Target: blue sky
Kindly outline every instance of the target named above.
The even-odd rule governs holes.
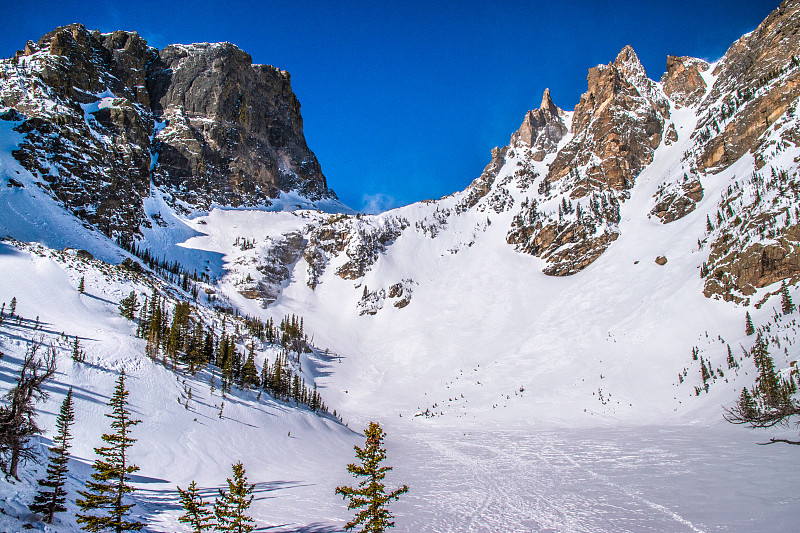
[[[231,41],[252,55],[254,62],[274,65],[291,72],[294,91],[302,105],[306,140],[319,159],[330,185],[349,206],[374,210],[442,196],[462,189],[483,171],[492,147],[506,144],[528,109],[538,107],[544,88],[549,87],[556,105],[571,111],[586,88],[586,73],[591,66],[612,61],[623,45],[632,44],[651,79],[659,79],[665,68],[667,55],[688,55],[713,60],[721,56],[734,40],[755,28],[778,4],[776,0],[647,2],[619,0],[614,2],[584,1],[520,2],[508,1],[313,2],[304,0],[208,2],[161,1],[45,2],[17,1],[6,5],[0,29],[0,55],[6,57],[55,27],[77,21],[100,31],[136,30],[156,48],[172,43]]]

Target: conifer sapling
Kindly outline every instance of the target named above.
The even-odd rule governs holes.
[[[74,409],[72,401],[72,388],[70,388],[63,402],[56,422],[57,434],[54,440],[54,447],[50,449],[50,456],[46,478],[38,481],[41,488],[30,507],[32,512],[42,514],[45,522],[52,523],[55,513],[67,511],[64,505],[66,499],[66,491],[64,487],[68,469],[70,441],[74,437],[70,436],[70,427],[74,419]]]
[[[231,466],[234,474],[233,480],[227,478],[228,492],[220,489],[219,496],[214,503],[214,513],[217,520],[216,530],[220,532],[243,533],[248,533],[254,530],[255,526],[253,519],[246,514],[254,498],[252,494],[255,484],[248,484],[243,463],[239,462]]]
[[[206,508],[206,504],[199,493],[195,481],[192,481],[185,491],[178,487],[181,503],[186,513],[179,518],[179,522],[188,524],[191,528],[193,533],[202,533],[209,530],[216,525],[212,521],[212,513]]]
[[[106,416],[112,419],[111,427],[114,433],[101,435],[102,440],[109,445],[95,449],[95,453],[100,456],[93,465],[94,471],[91,477],[93,481],[87,479],[86,486],[87,490],[78,492],[83,498],[75,501],[82,512],[76,515],[77,521],[85,531],[95,532],[110,531],[117,533],[140,530],[145,524],[139,522],[125,520],[134,504],[123,504],[123,498],[135,490],[129,483],[130,479],[129,475],[139,470],[137,466],[129,463],[128,450],[136,440],[130,437],[130,428],[142,422],[130,417],[127,399],[129,393],[125,388],[125,374],[123,369],[117,382],[115,390],[108,404],[112,409]],[[96,511],[103,514],[88,514]]]
[[[345,525],[345,530],[351,530],[358,526],[363,524],[362,532],[381,533],[386,529],[394,526],[393,516],[386,507],[390,501],[399,499],[400,495],[408,491],[407,484],[387,493],[383,480],[392,467],[379,465],[386,457],[386,450],[381,446],[385,434],[378,424],[371,421],[365,433],[366,443],[364,449],[354,445],[357,458],[361,461],[360,465],[354,463],[347,465],[347,470],[356,478],[363,478],[356,488],[344,486],[337,487],[335,493],[342,495],[343,499],[349,499],[348,509],[360,509],[352,520]]]

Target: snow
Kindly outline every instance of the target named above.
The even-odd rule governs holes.
[[[723,368],[729,344],[738,356],[754,342],[744,331],[744,312],[786,337],[786,352],[773,354],[781,372],[798,356],[795,316],[773,318],[775,298],[759,309],[704,297],[699,268],[708,258],[705,224],[730,184],[754,171],[751,153],[720,173],[701,176],[705,196],[692,213],[667,225],[650,216],[659,186],[679,183],[687,169],[683,155],[693,144],[697,108],[670,109],[679,138],[672,146],[661,145],[621,208],[618,239],[591,265],[572,277],[545,277],[542,259],[516,252],[505,240],[512,220],[524,200],[533,198],[553,156],[530,166],[540,176],[524,187],[514,176],[521,154],[510,155],[490,194],[464,213],[458,207],[468,192],[360,218],[337,200],[312,201],[296,193],[284,193],[269,206],[200,211],[172,200],[155,186],[143,206],[152,223],[138,244],[156,256],[210,276],[217,298],[263,320],[299,314],[319,351],[303,357],[304,377],[314,378],[326,403],[356,431],[376,419],[388,433],[389,486],[408,483],[412,490],[394,505],[398,531],[790,531],[798,528],[797,466],[791,447],[754,445],[791,430],[752,431],[722,422],[722,406],[730,405],[756,374],[750,358],[698,395],[699,365],[690,355],[696,348],[714,368]],[[120,316],[116,304],[132,290],[149,296],[152,286],[109,265],[127,257],[109,239],[89,229],[59,206],[10,155],[21,139],[10,122],[0,120],[0,234],[41,245],[0,243],[0,303],[17,296],[21,324],[9,319],[0,326],[0,382],[6,391],[29,341],[40,336],[59,350],[59,370],[40,409],[44,446],[51,442],[56,411],[68,387],[73,387],[77,405],[69,483],[70,509],[53,528],[35,522],[26,509],[45,467],[26,464],[21,483],[0,480],[0,530],[16,531],[27,521],[40,531],[76,532],[74,496],[88,476],[101,433],[107,431],[106,404],[121,369],[127,373],[133,413],[144,422],[134,429],[133,461],[142,469],[136,474],[135,515],[147,521],[146,531],[182,531],[176,488],[195,480],[209,500],[230,474],[230,465],[240,459],[257,488],[252,514],[261,527],[273,531],[338,531],[350,515],[333,488],[353,481],[344,469],[363,437],[337,421],[251,391],[234,391],[223,400],[207,369],[192,376],[149,360],[133,324]],[[277,301],[266,307],[237,293],[238,279],[255,274],[267,242],[296,231],[306,238],[336,213],[350,215],[331,225],[346,233],[342,252],[332,256],[315,289],[309,288],[309,266],[304,256],[296,261]],[[360,242],[356,239],[401,218],[408,222],[398,237],[381,248],[362,279],[343,279],[335,273]],[[362,316],[364,292],[380,294],[399,282],[411,293],[409,306],[397,308],[384,296]],[[796,171],[797,148],[770,154],[775,165]],[[86,364],[72,362],[69,351],[76,335],[87,353]],[[496,209],[490,197],[503,189],[512,208]],[[100,94],[98,102],[83,107],[86,115],[114,102]],[[64,247],[87,249],[99,259],[86,262]],[[777,285],[761,288],[750,300],[754,303],[777,289]],[[557,210],[558,196],[539,207],[544,212]],[[86,294],[75,291],[81,276],[86,280]],[[239,238],[255,243],[249,250],[235,244]],[[259,352],[259,364],[278,350]],[[714,81],[710,68],[703,76],[710,87]],[[669,259],[663,267],[653,261],[658,255]],[[25,187],[6,187],[12,177]],[[683,384],[676,376],[688,368]]]

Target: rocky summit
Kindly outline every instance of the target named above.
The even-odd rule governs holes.
[[[306,145],[299,102],[292,92],[289,73],[272,66],[253,64],[249,55],[230,43],[173,45],[157,51],[135,32],[117,31],[105,34],[74,24],[53,30],[0,63],[0,101],[4,120],[13,121],[23,140],[13,155],[38,178],[37,184],[83,220],[113,237],[130,240],[142,226],[152,223],[145,214],[141,200],[149,195],[151,184],[162,189],[174,207],[207,208],[211,205],[267,205],[282,192],[296,191],[311,201],[334,198],[316,158]]]

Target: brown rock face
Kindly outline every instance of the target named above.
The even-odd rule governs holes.
[[[661,79],[661,84],[666,95],[679,106],[692,106],[700,102],[707,90],[707,86],[700,73],[708,70],[709,64],[703,60],[688,57],[667,56],[667,69]]]
[[[754,294],[756,289],[790,278],[796,278],[800,273],[800,226],[794,225],[776,242],[768,244],[755,243],[742,250],[737,249],[736,243],[720,241],[715,243],[709,260],[714,266],[705,283],[704,294],[708,297],[720,297],[727,301],[741,302],[747,296]]]
[[[786,112],[792,102],[800,96],[800,65],[796,57],[800,48],[800,2],[786,0],[775,10],[752,32],[744,36],[731,46],[713,73],[719,76],[703,105],[703,115],[693,135],[701,139],[710,139],[704,146],[699,162],[702,168],[720,170],[728,167],[749,151],[758,149],[758,139],[780,117]],[[721,99],[721,106],[711,105]]]
[[[511,145],[515,147],[527,146],[532,149],[532,158],[537,161],[542,161],[546,155],[555,151],[558,143],[568,131],[562,117],[564,112],[554,104],[551,98],[549,89],[545,89],[540,107],[536,110],[528,111],[518,131],[512,135]]]
[[[89,32],[82,25],[74,24],[50,32],[35,44],[31,42],[13,58],[3,61],[9,75],[0,80],[0,105],[19,111],[21,123],[15,129],[25,136],[14,156],[30,171],[41,179],[45,189],[78,216],[110,235],[131,234],[146,220],[140,199],[150,191],[150,137],[153,125],[148,112],[149,100],[146,87],[146,65],[158,55],[136,33],[118,32],[103,35],[98,32]]]
[[[73,213],[110,235],[128,240],[149,222],[142,208],[142,198],[149,194],[151,180],[178,198],[205,208],[212,203],[235,205],[266,202],[281,191],[297,190],[312,199],[332,197],[314,154],[307,147],[303,136],[300,106],[291,89],[289,74],[270,66],[253,65],[249,56],[231,44],[170,46],[159,53],[135,32],[100,33],[76,24],[54,29],[36,43],[30,42],[11,59],[3,60],[0,78],[0,105],[15,111],[16,130],[25,136],[14,156],[42,182],[43,187]]]
[[[559,152],[550,168],[548,180],[555,181],[568,176],[579,167],[585,167],[585,174],[578,177],[587,184],[572,196],[584,196],[592,190],[605,187],[617,190],[624,190],[632,187],[636,177],[652,160],[654,150],[661,142],[665,119],[668,115],[668,105],[654,83],[648,79],[634,51],[630,46],[626,46],[612,63],[590,69],[587,79],[589,89],[582,97],[573,114],[572,125],[573,140]]]
[[[696,204],[701,201],[704,195],[702,184],[696,176],[691,177],[685,176],[684,181],[677,186],[660,189],[656,195],[656,204],[650,214],[657,216],[665,224],[682,218],[696,209]]]

